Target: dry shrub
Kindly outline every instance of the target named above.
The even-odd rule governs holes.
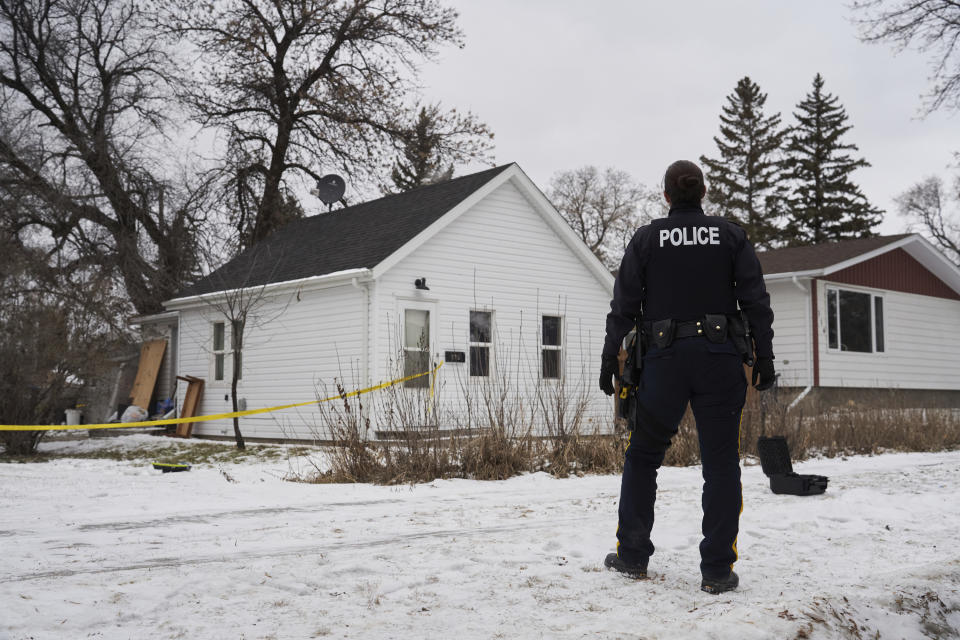
[[[601,433],[594,427],[586,433],[587,390],[569,390],[562,380],[537,386],[533,402],[526,402],[515,373],[503,372],[487,381],[461,383],[457,396],[465,404],[443,415],[440,388],[434,398],[424,389],[414,391],[394,385],[377,396],[377,414],[387,429],[374,439],[361,397],[347,398],[342,385],[336,386],[343,402],[321,405],[322,433],[317,439],[331,442],[331,469],[303,480],[321,482],[370,482],[384,484],[427,482],[437,478],[505,479],[522,473],[544,471],[558,477],[588,473],[620,473],[628,437],[620,423],[609,433]],[[795,461],[814,455],[830,456],[878,453],[884,451],[935,451],[960,447],[960,413],[955,410],[923,410],[906,407],[909,395],[892,396],[887,408],[848,406],[814,411],[801,405],[790,410],[787,397],[775,391],[762,393],[749,392],[742,416],[740,434],[742,455],[757,456],[757,439],[762,435],[785,435]],[[666,466],[689,466],[701,463],[695,420],[688,408],[665,456]]]
[[[329,451],[331,467],[331,471],[322,471],[318,468],[313,480],[317,482],[374,482],[381,464],[377,452],[369,446],[370,420],[364,413],[363,400],[358,396],[352,400],[348,398],[342,384],[338,382],[336,388],[341,398],[341,403],[319,403],[321,418],[326,429],[324,434],[313,434],[320,440],[327,440],[334,443]]]
[[[0,431],[0,442],[3,446],[2,454],[6,457],[11,456],[22,457],[36,454],[38,444],[47,432],[45,431]]]
[[[487,480],[502,480],[522,473],[540,470],[543,466],[543,444],[531,436],[513,437],[501,428],[493,428],[477,435],[460,440],[461,449],[459,455],[463,477]]]
[[[921,409],[910,406],[910,392],[894,391],[879,396],[869,408],[852,404],[840,407],[818,407],[813,403],[789,409],[789,398],[774,392],[751,395],[745,408],[741,433],[744,453],[757,455],[756,444],[760,436],[781,435],[787,438],[793,460],[802,460],[812,456],[870,455],[888,451],[916,452],[949,450],[960,447],[960,413],[951,409]]]
[[[379,475],[374,481],[383,484],[393,484],[427,482],[437,478],[458,477],[457,449],[454,437],[445,438],[437,427],[429,427],[422,431],[407,429],[402,432],[402,440],[385,443],[379,447],[382,463]]]
[[[602,434],[595,432],[587,435],[576,433],[565,439],[551,438],[547,440],[548,451],[547,462],[549,472],[558,477],[565,477],[571,474],[598,473],[603,474],[620,472],[623,467],[624,453],[627,444],[626,433],[621,430],[611,434]]]
[[[531,403],[524,394],[519,371],[502,369],[485,380],[458,379],[458,398],[466,405],[444,413],[443,389],[405,389],[400,385],[388,387],[375,397],[381,429],[374,439],[361,397],[347,397],[342,382],[336,388],[343,402],[320,404],[320,425],[313,430],[317,440],[330,442],[330,468],[303,479],[318,482],[370,482],[386,484],[425,482],[437,478],[505,479],[525,472],[546,471],[560,477],[574,474],[618,472],[622,467],[625,438],[622,431],[613,434],[583,433],[588,397],[584,389],[571,394],[563,380],[538,383]],[[395,361],[398,378],[402,360]],[[317,395],[327,396],[322,388]]]

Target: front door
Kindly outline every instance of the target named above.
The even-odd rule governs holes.
[[[431,354],[434,353],[435,325],[436,320],[435,305],[429,302],[405,301],[400,306],[400,316],[402,344],[403,376],[406,377],[429,372],[432,368]],[[404,387],[414,389],[429,389],[432,375],[423,375],[404,382]]]

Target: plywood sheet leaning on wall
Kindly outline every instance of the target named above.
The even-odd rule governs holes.
[[[201,378],[190,376],[177,376],[177,379],[188,383],[181,409],[181,418],[193,417],[197,415],[196,413],[204,389],[205,381]],[[191,438],[193,422],[177,423],[176,435],[179,437]]]
[[[149,411],[149,405],[157,379],[166,346],[166,340],[159,339],[146,342],[142,345],[137,375],[130,394],[131,404],[135,405]]]

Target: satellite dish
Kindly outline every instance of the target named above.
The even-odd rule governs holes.
[[[334,174],[329,174],[324,176],[317,182],[316,187],[312,193],[318,197],[323,202],[329,206],[341,199],[345,191],[345,182],[343,178]]]

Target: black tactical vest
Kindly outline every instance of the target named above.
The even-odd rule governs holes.
[[[643,319],[649,321],[671,318],[680,321],[700,318],[706,313],[737,313],[737,303],[734,293],[734,260],[739,243],[730,222],[722,218],[704,215],[700,209],[676,209],[669,216],[652,222],[646,239],[645,292]]]

